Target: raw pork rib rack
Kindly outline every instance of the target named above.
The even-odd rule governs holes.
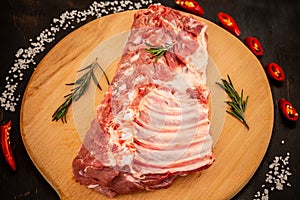
[[[97,116],[92,122],[77,157],[73,161],[73,172],[76,180],[94,190],[111,197],[122,194],[143,190],[153,190],[170,186],[176,177],[205,169],[213,163],[214,159],[212,151],[212,139],[210,135],[209,106],[209,90],[206,84],[206,67],[208,58],[207,47],[207,37],[206,33],[207,25],[193,17],[167,7],[152,4],[148,9],[137,11],[128,40],[124,48],[117,71],[105,96],[97,109]],[[151,54],[145,51],[146,43],[157,46],[173,45],[171,49],[158,59]]]

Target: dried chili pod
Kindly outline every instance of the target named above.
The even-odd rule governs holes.
[[[223,12],[219,12],[218,14],[218,18],[223,27],[230,32],[235,35],[238,36],[242,33],[241,32],[237,24],[233,18],[229,15]]]
[[[185,10],[191,13],[195,14],[199,16],[203,16],[204,15],[204,11],[197,1],[193,0],[175,0],[175,3]]]
[[[285,75],[283,70],[280,65],[276,64],[278,63],[270,62],[272,63],[267,64],[265,68],[268,75],[268,76],[276,81],[282,82],[283,80],[284,82],[285,76]]]
[[[14,171],[16,171],[16,165],[14,157],[12,151],[10,141],[10,132],[12,124],[11,120],[10,122],[9,120],[8,122],[2,125],[1,126],[1,131],[0,129],[1,136],[0,134],[1,139],[1,143],[2,151],[7,162]]]
[[[263,54],[263,50],[262,46],[260,42],[257,38],[253,37],[246,37],[244,40],[244,42],[249,49],[257,56],[262,56]]]
[[[290,121],[294,121],[294,122],[298,120],[299,114],[298,114],[296,109],[294,107],[290,102],[283,98],[282,97],[279,101],[279,107],[281,112],[284,116],[284,117]]]

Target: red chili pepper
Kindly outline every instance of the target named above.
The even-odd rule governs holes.
[[[237,24],[233,18],[229,15],[223,12],[219,12],[218,14],[218,18],[223,27],[230,32],[235,35],[238,36],[242,33],[241,32]]]
[[[298,115],[297,111],[290,102],[283,98],[282,97],[279,101],[279,107],[281,112],[285,117],[286,118],[291,121],[297,121],[299,116],[299,113]]]
[[[257,38],[253,37],[246,37],[244,40],[244,42],[251,51],[257,56],[262,56],[263,54],[263,49],[261,44]]]
[[[4,156],[6,160],[10,166],[15,172],[16,170],[16,166],[14,156],[13,156],[11,147],[10,142],[10,132],[12,123],[13,122],[9,121],[8,122],[2,125],[1,126],[1,136],[0,134],[1,140],[1,145]]]
[[[193,0],[186,1],[182,0],[175,0],[175,3],[184,9],[192,13],[197,15],[202,16],[204,15],[204,11],[197,1]]]
[[[285,77],[285,75],[283,69],[276,63],[272,62],[266,65],[266,71],[269,76],[270,77],[275,80],[278,81],[284,81]]]

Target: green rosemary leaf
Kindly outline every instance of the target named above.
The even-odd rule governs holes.
[[[247,96],[245,101],[243,103],[243,112],[244,112],[248,103],[249,96]]]
[[[149,43],[145,42],[145,45],[151,48],[155,48],[155,46],[154,46]]]
[[[235,89],[229,76],[227,75],[229,82],[227,82],[227,81],[223,79],[223,83],[225,87],[225,90],[229,96],[235,103],[239,104],[239,96]]]
[[[81,72],[86,70],[87,69],[93,68],[94,63],[95,65],[95,60],[94,62],[86,67],[79,70],[76,72]]]
[[[68,84],[64,84],[68,86],[75,85],[75,83],[66,83]]]
[[[176,43],[171,44],[167,44],[164,46],[154,46],[146,42],[145,45],[149,47],[150,48],[145,48],[144,50],[148,53],[152,54],[155,58],[154,62],[157,62],[158,59],[163,56],[166,52],[171,50],[171,49],[174,45]]]
[[[243,108],[244,103],[243,100],[243,88],[241,91],[241,95],[239,99],[239,103],[240,103],[242,110]]]
[[[225,89],[224,85],[218,82],[215,83],[221,87],[221,88],[225,90]]]
[[[56,110],[52,116],[52,121],[59,121],[57,120],[62,119],[63,124],[64,123],[66,122],[66,118],[65,117],[67,113],[68,109],[68,108],[71,104],[73,96],[69,96],[63,104]]]
[[[94,82],[99,89],[102,90],[102,89],[94,73],[91,74],[91,75]]]
[[[97,61],[96,64],[100,70],[101,70],[104,75],[108,85],[110,85],[110,83],[107,75],[104,70],[98,63]]]
[[[226,102],[233,110],[237,110],[238,111],[240,109],[236,103],[231,101],[226,101]]]
[[[84,75],[80,77],[80,78],[76,80],[74,84],[76,85],[76,84],[80,85],[80,84],[84,83],[84,82],[87,78],[87,74]]]
[[[223,89],[224,89],[227,94],[231,100],[232,101],[225,101],[225,102],[230,108],[230,109],[226,111],[228,113],[236,118],[244,124],[247,129],[249,129],[249,127],[245,118],[244,115],[248,101],[249,97],[248,95],[244,101],[244,92],[242,88],[240,96],[239,94],[235,89],[231,79],[229,75],[227,75],[228,81],[224,79],[221,79],[222,83],[223,84],[216,82],[217,86],[218,85]]]
[[[237,114],[231,111],[227,111],[229,110],[225,111],[230,114],[236,118],[240,120],[240,117],[237,115],[235,115]]]
[[[72,93],[69,94],[64,96],[64,98],[68,97],[72,95]]]
[[[232,86],[233,90],[235,90],[233,86],[233,84],[229,75],[227,75],[228,80],[230,85]]]
[[[239,120],[240,121],[244,124],[247,129],[249,129],[249,127],[246,121],[245,120],[245,119],[239,117],[241,116],[237,115],[236,114],[236,113],[228,111],[225,111],[228,113]]]
[[[72,88],[70,94],[64,96],[65,100],[65,102],[60,105],[57,109],[52,116],[52,121],[57,121],[61,119],[63,123],[67,123],[67,118],[66,118],[68,110],[73,101],[77,101],[78,100],[84,95],[88,88],[90,84],[91,79],[93,79],[93,81],[101,91],[102,89],[94,73],[94,69],[96,65],[97,66],[101,69],[102,73],[105,75],[108,85],[109,81],[107,76],[105,72],[98,63],[96,57],[96,60],[91,64],[84,68],[77,71],[77,72],[81,72],[86,71],[82,76],[73,83],[69,83],[65,85],[69,86],[73,86],[76,85],[76,87]]]

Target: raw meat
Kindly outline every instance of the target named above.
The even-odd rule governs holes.
[[[132,29],[120,60],[117,71],[105,96],[97,109],[97,117],[92,121],[91,126],[85,137],[84,142],[77,156],[73,162],[73,172],[76,180],[94,190],[111,197],[121,194],[144,190],[153,190],[170,186],[176,177],[205,169],[214,162],[214,156],[212,152],[212,139],[210,135],[209,106],[209,91],[206,81],[206,67],[208,58],[207,47],[207,25],[193,17],[167,7],[152,4],[148,9],[139,11],[135,14]],[[151,54],[146,52],[144,48],[149,48],[145,43],[155,46],[173,45],[173,47],[157,60]]]

